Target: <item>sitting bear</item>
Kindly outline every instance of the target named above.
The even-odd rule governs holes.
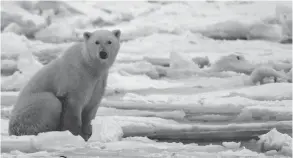
[[[99,30],[92,32],[86,32],[83,34],[84,40],[73,45],[65,51],[63,55],[48,64],[38,71],[28,82],[21,91],[19,95],[16,103],[12,111],[9,122],[9,135],[36,135],[41,132],[58,131],[63,131],[68,130],[74,135],[80,135],[86,141],[91,137],[92,131],[91,120],[94,119],[101,100],[105,91],[109,69],[113,64],[120,48],[120,40],[121,30],[115,30],[111,31],[105,30]]]

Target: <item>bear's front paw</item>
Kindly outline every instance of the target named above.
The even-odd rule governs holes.
[[[66,114],[65,112],[65,117],[63,119],[63,126],[61,128],[62,131],[69,130],[72,134],[76,136],[80,134],[81,132],[82,125],[81,124],[80,118],[71,114],[67,112]]]
[[[81,134],[82,138],[86,141],[88,141],[89,137],[90,138],[92,134],[92,125],[90,124],[88,125],[83,125]]]
[[[64,131],[69,130],[72,134],[76,136],[80,134],[81,132],[81,126],[79,125],[70,124],[63,126],[64,127],[60,130]]]

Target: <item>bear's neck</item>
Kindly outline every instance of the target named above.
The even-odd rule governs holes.
[[[89,52],[88,54],[87,51],[85,47],[85,46],[82,45],[82,48],[81,53],[82,57],[80,57],[84,60],[81,60],[81,65],[83,66],[84,70],[88,72],[91,76],[96,77],[97,77],[101,76],[107,72],[107,68],[106,70],[104,69],[100,69],[101,66],[100,63],[97,59],[93,59],[93,58],[89,56]]]

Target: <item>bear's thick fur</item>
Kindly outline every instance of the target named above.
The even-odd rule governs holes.
[[[99,30],[91,33],[86,31],[83,35],[85,37],[83,42],[77,43],[70,47],[61,57],[56,59],[44,67],[36,73],[22,90],[14,107],[11,114],[9,124],[9,135],[36,135],[41,132],[69,130],[72,134],[81,136],[87,141],[90,137],[92,133],[91,121],[95,116],[101,100],[104,94],[106,83],[107,85],[108,70],[113,64],[120,48],[120,30],[109,31],[105,30]]]

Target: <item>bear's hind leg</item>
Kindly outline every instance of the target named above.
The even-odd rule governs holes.
[[[18,104],[24,104],[24,106],[20,105],[17,105],[16,108],[12,111],[11,116],[9,122],[9,135],[18,135],[16,136],[25,135],[37,135],[38,133],[52,131],[59,131],[60,122],[60,118],[62,110],[62,105],[60,101],[51,93],[44,92],[42,93],[32,94],[29,96],[22,96],[23,99],[18,102]]]

